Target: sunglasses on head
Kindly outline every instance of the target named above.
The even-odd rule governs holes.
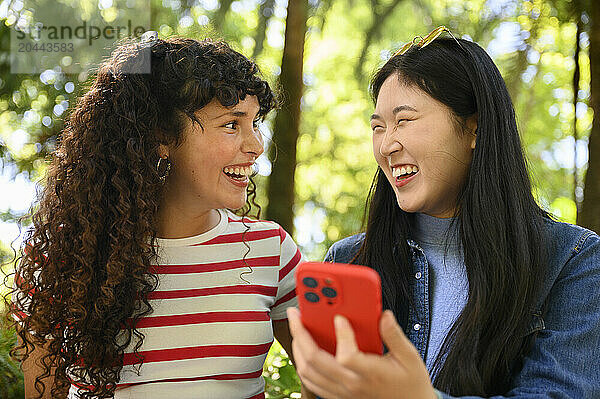
[[[449,29],[444,26],[439,26],[432,31],[424,37],[420,36],[416,36],[413,40],[407,43],[394,53],[393,56],[402,55],[408,51],[413,45],[419,48],[423,48],[432,42],[437,38],[444,32],[446,32],[455,40],[458,45],[462,48],[462,46],[456,38]]]

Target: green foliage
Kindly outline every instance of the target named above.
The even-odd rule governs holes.
[[[266,398],[271,399],[296,398],[300,398],[300,381],[296,374],[294,366],[290,362],[289,358],[279,343],[275,341],[268,354],[263,371],[263,376],[266,383]]]
[[[14,266],[14,255],[13,251],[0,242],[0,398],[5,399],[19,399],[24,397],[23,375],[19,364],[10,357],[9,352],[16,343],[16,335],[14,329],[7,326],[7,321],[3,319],[6,310],[4,299],[12,285],[12,280],[11,276]]]
[[[497,9],[487,8],[485,0],[428,0],[420,2],[399,1],[388,13],[381,13],[388,5],[378,5],[376,20],[371,0],[337,0],[316,2],[309,19],[304,71],[306,87],[302,107],[303,114],[298,150],[296,214],[313,229],[299,240],[304,251],[312,258],[320,258],[331,243],[359,230],[363,214],[363,206],[375,169],[371,149],[368,119],[373,106],[367,92],[368,76],[401,44],[439,24],[445,24],[459,36],[467,35],[488,48],[514,39],[498,36],[500,25],[512,24],[519,34],[509,51],[497,54],[496,58],[513,96],[527,154],[531,162],[536,189],[541,202],[547,207],[558,197],[572,197],[573,185],[563,183],[571,180],[572,166],[568,164],[573,120],[571,79],[574,65],[572,59],[575,27],[571,9],[562,3],[538,0],[505,2]],[[68,110],[59,115],[55,111],[55,105],[71,107],[75,98],[85,90],[85,77],[59,74],[43,83],[37,76],[15,75],[8,73],[8,57],[1,57],[0,64],[3,90],[0,96],[0,122],[1,156],[6,166],[16,165],[15,173],[24,172],[34,181],[44,174],[46,165],[44,161],[53,147]],[[164,35],[223,38],[245,54],[251,55],[257,45],[255,32],[264,19],[259,13],[259,2],[234,2],[219,27],[211,25],[220,8],[205,9],[199,4],[188,5],[173,1],[168,8],[162,0],[152,0],[152,27]],[[276,1],[269,14],[266,36],[257,59],[266,78],[275,84],[279,70],[285,25],[285,9]],[[580,60],[582,67],[581,111],[578,124],[583,145],[591,125],[592,111],[586,107],[589,90],[589,60],[586,52],[588,44],[584,39]],[[9,27],[2,23],[0,30],[1,53],[8,54]],[[365,36],[379,25],[377,32],[367,44]],[[48,127],[40,122],[45,116],[51,119]],[[191,16],[192,25],[183,23],[184,16]],[[75,86],[70,93],[65,88],[69,81]],[[584,165],[578,172],[581,181],[585,171]],[[267,201],[262,194],[258,201],[264,205]],[[361,58],[364,65],[356,65]]]
[[[501,56],[498,60],[502,72],[509,84],[515,105],[523,142],[532,168],[535,189],[542,204],[549,210],[557,209],[552,202],[561,197],[572,198],[574,189],[573,180],[573,130],[574,116],[572,80],[574,68],[573,56],[576,30],[574,20],[564,8],[554,8],[553,3],[536,0],[520,2],[511,19],[511,23],[518,27],[522,36],[528,38],[523,41],[524,48],[519,51]],[[584,40],[579,60],[581,72],[577,127],[581,144],[585,143],[591,127],[593,112],[587,106],[589,94],[589,73],[588,42]],[[585,173],[586,165],[579,165],[579,182]],[[516,66],[520,56],[523,62]]]
[[[424,0],[420,1],[320,0],[311,3],[304,63],[305,92],[302,103],[302,119],[297,149],[296,196],[297,240],[310,260],[321,259],[331,243],[358,231],[362,220],[365,200],[376,166],[372,153],[369,118],[374,106],[367,92],[370,74],[404,43],[443,23],[458,37],[470,37],[489,50],[498,64],[513,98],[524,145],[531,166],[536,198],[563,221],[575,222],[577,208],[573,199],[573,144],[572,135],[575,112],[572,102],[572,78],[574,67],[575,20],[571,2],[548,0],[489,2],[485,0]],[[45,173],[47,157],[53,149],[64,120],[75,100],[85,89],[88,76],[71,76],[58,73],[44,82],[36,75],[9,74],[9,24],[0,19],[0,163],[5,173],[24,173],[32,180],[38,180]],[[201,39],[207,37],[226,39],[235,48],[249,56],[253,54],[261,39],[258,27],[268,19],[261,51],[255,56],[265,78],[277,86],[285,28],[285,10],[282,2],[250,0],[233,2],[219,25],[212,25],[223,1],[208,10],[201,6],[214,3],[151,0],[152,27],[164,36],[181,35]],[[299,383],[286,356],[276,343],[269,354],[264,372],[268,397],[285,397],[299,391]],[[580,55],[581,77],[577,121],[581,145],[585,148],[594,113],[588,108],[590,89],[589,40],[584,38]],[[265,207],[265,176],[257,176],[258,204]],[[1,220],[14,220],[16,216],[8,210],[0,209]],[[272,8],[260,15],[260,3],[271,4]],[[585,174],[587,164],[578,167],[579,182]],[[0,360],[9,347],[0,345]],[[5,330],[2,334],[4,344],[11,335]],[[192,24],[183,23],[186,16],[192,17]],[[266,125],[271,126],[272,114]]]
[[[0,322],[0,398],[11,399],[17,399],[24,398],[24,394],[23,375],[19,365],[10,358],[9,353],[10,349],[16,344],[16,335],[13,329],[5,329]]]
[[[574,200],[570,198],[562,197],[558,197],[552,202],[551,206],[551,210],[554,215],[560,220],[567,223],[575,223],[577,214],[577,207]]]

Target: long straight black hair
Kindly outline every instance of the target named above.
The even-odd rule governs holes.
[[[494,63],[481,47],[469,41],[440,38],[422,48],[412,47],[406,54],[393,56],[376,73],[371,83],[371,93],[375,103],[384,80],[394,75],[403,83],[419,89],[447,106],[459,122],[477,113],[476,146],[469,171],[458,198],[455,217],[459,227],[468,281],[468,301],[446,337],[434,365],[434,386],[452,395],[474,395],[485,396],[505,393],[509,390],[511,372],[521,364],[522,356],[529,343],[522,334],[532,319],[546,263],[543,227],[544,219],[550,216],[535,202],[517,127],[513,105],[501,75]],[[411,215],[398,207],[394,193],[383,172],[378,169],[369,194],[365,239],[355,259],[357,263],[370,265],[381,274],[383,285],[384,305],[394,310],[401,323],[406,327],[406,316],[411,305],[410,286],[412,255],[407,240],[410,236]]]

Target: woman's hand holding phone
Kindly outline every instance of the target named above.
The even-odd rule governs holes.
[[[360,266],[310,262],[300,265],[296,273],[297,290],[302,317],[298,309],[288,308],[288,320],[293,339],[292,345],[296,369],[305,387],[325,399],[397,398],[424,399],[436,399],[437,395],[433,388],[425,365],[416,349],[402,331],[391,311],[387,310],[381,314],[381,296],[379,275],[371,269]],[[390,352],[381,356],[381,338]]]
[[[306,262],[299,265],[296,271],[296,290],[302,323],[320,347],[334,355],[336,350],[336,338],[334,332],[334,315],[340,315],[345,316],[352,326],[355,333],[355,339],[360,350],[364,352],[379,354],[383,354],[383,345],[381,341],[378,327],[382,306],[380,277],[377,272],[368,267],[356,265],[320,262]]]
[[[335,356],[320,348],[302,324],[299,311],[295,308],[288,308],[288,316],[290,328],[293,338],[292,348],[295,357],[296,369],[304,386],[312,392],[325,399],[361,399],[365,398],[430,399],[438,398],[432,386],[427,370],[418,352],[402,331],[391,311],[387,310],[383,312],[379,325],[381,337],[389,351],[384,356],[361,352],[358,348],[351,324],[342,316],[336,316],[334,321],[337,344]]]

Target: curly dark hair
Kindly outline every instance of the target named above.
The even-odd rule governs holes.
[[[224,106],[233,106],[249,95],[256,96],[260,106],[259,117],[263,118],[275,105],[274,95],[268,83],[260,78],[257,65],[222,42],[181,38],[157,39],[151,46],[134,40],[123,42],[101,66],[89,90],[78,102],[66,123],[47,173],[47,180],[36,209],[32,214],[33,226],[26,234],[15,277],[15,286],[9,316],[22,315],[17,329],[22,343],[11,352],[20,360],[27,358],[35,346],[43,346],[50,351],[43,359],[44,374],[36,378],[35,385],[41,397],[46,388],[41,380],[55,367],[52,397],[66,391],[72,380],[93,387],[84,397],[111,397],[119,380],[124,350],[132,344],[137,354],[145,336],[135,328],[137,320],[153,311],[146,296],[157,287],[157,277],[150,272],[150,267],[156,260],[157,212],[163,189],[156,167],[159,145],[180,145],[186,117],[200,124],[194,113],[215,98]],[[150,73],[131,73],[127,69],[150,61]],[[247,202],[241,213],[248,214],[256,185],[251,183]],[[144,360],[138,356],[138,366]]]

